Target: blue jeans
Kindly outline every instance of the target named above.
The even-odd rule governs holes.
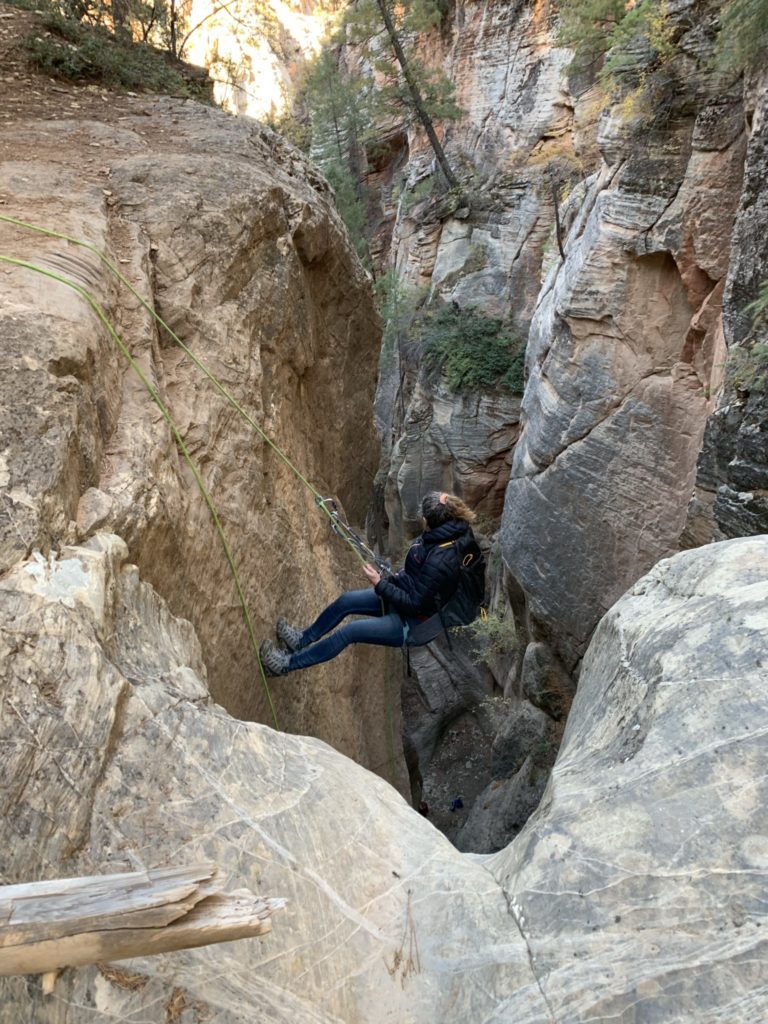
[[[406,620],[396,613],[388,613],[372,588],[362,590],[345,592],[324,610],[311,626],[302,632],[302,649],[290,656],[289,671],[306,668],[333,659],[350,644],[359,643],[398,647],[404,645]],[[366,615],[370,617],[348,623],[331,633],[344,618],[354,614]]]

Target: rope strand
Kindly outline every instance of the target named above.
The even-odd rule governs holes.
[[[134,359],[95,298],[86,289],[64,276],[30,262],[6,256],[0,254],[0,262],[30,270],[63,284],[77,293],[87,302],[119,348],[151,397],[160,410],[173,435],[178,446],[194,477],[199,490],[208,508],[225,553],[233,578],[240,602],[250,642],[258,660],[264,688],[276,729],[280,729],[279,721],[260,656],[248,605],[231,550],[212,499],[171,415],[157,392]]]
[[[92,252],[110,270],[210,381],[224,398],[253,429],[308,489],[316,499],[316,503],[328,517],[330,525],[334,527],[334,518],[323,497],[289,457],[248,413],[226,387],[178,336],[156,311],[140,294],[107,256],[91,243],[0,213],[0,222],[5,222],[50,237],[62,240]],[[348,544],[363,565],[367,560],[343,523],[336,523],[342,528],[334,531]]]

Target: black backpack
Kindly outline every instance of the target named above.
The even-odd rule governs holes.
[[[455,546],[458,563],[458,581],[454,590],[443,602],[437,612],[424,621],[413,625],[407,632],[406,651],[408,646],[422,646],[433,640],[444,631],[450,648],[452,646],[448,629],[454,626],[468,625],[476,619],[481,612],[485,596],[485,578],[486,562],[478,544],[470,530],[453,541],[441,546]]]
[[[459,579],[455,590],[442,606],[439,611],[441,622],[446,630],[451,627],[468,625],[474,621],[480,613],[485,600],[485,584],[486,562],[481,550],[472,532],[468,531],[454,542],[457,554]]]

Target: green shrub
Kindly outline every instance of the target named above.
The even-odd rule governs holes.
[[[718,62],[721,66],[735,70],[756,67],[768,57],[768,0],[730,0],[722,9],[720,21],[720,32],[718,38]]]
[[[598,70],[598,76],[610,91],[615,91],[618,76],[632,71],[638,42],[644,43],[650,52],[651,60],[638,83],[640,90],[645,86],[646,73],[666,64],[677,51],[674,28],[668,13],[667,0],[639,0],[630,4],[623,0],[561,0],[557,39],[559,44],[574,50],[573,70],[580,71]],[[768,57],[768,0],[727,0],[720,11],[720,23],[716,43],[715,64],[738,72],[751,67],[757,67]]]
[[[54,11],[43,14],[42,25],[47,30],[44,34],[36,33],[24,39],[24,46],[34,64],[44,73],[51,76],[81,82],[95,82],[111,87],[171,94],[185,97],[208,98],[206,85],[188,79],[172,65],[166,55],[145,44],[119,40],[104,28],[86,25],[68,18]]]
[[[768,343],[760,342],[754,344],[749,348],[738,348],[730,351],[728,361],[728,371],[731,383],[736,387],[743,390],[764,389],[768,383]]]
[[[746,307],[746,312],[751,315],[758,321],[765,317],[768,312],[768,279],[761,284],[757,298]]]
[[[509,333],[501,320],[486,316],[474,309],[461,309],[451,305],[423,313],[414,326],[420,342],[426,366],[439,369],[449,389],[455,392],[486,391],[498,386],[521,394],[523,389],[524,344]]]
[[[467,627],[461,627],[467,630],[473,641],[475,652],[479,654],[488,653],[501,656],[507,655],[516,649],[518,645],[518,640],[514,618],[511,614],[504,617],[495,614],[491,614],[484,618],[480,617]]]

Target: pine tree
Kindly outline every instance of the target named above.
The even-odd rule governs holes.
[[[440,25],[445,13],[445,3],[441,0],[357,0],[348,10],[346,19],[347,39],[364,47],[370,65],[381,80],[379,99],[383,107],[390,110],[394,104],[411,118],[420,122],[426,134],[443,175],[450,188],[460,192],[459,182],[449,162],[434,126],[434,120],[457,118],[462,113],[455,103],[452,84],[443,73],[426,69],[415,54],[411,41],[417,33],[434,29]],[[387,45],[381,46],[382,33]]]
[[[306,74],[303,87],[303,97],[311,123],[310,153],[334,188],[338,210],[348,229],[359,255],[370,263],[368,248],[364,235],[365,217],[365,196],[362,184],[361,151],[371,115],[368,102],[370,87],[364,80],[350,74],[339,66],[339,49],[326,46],[320,53]]]

